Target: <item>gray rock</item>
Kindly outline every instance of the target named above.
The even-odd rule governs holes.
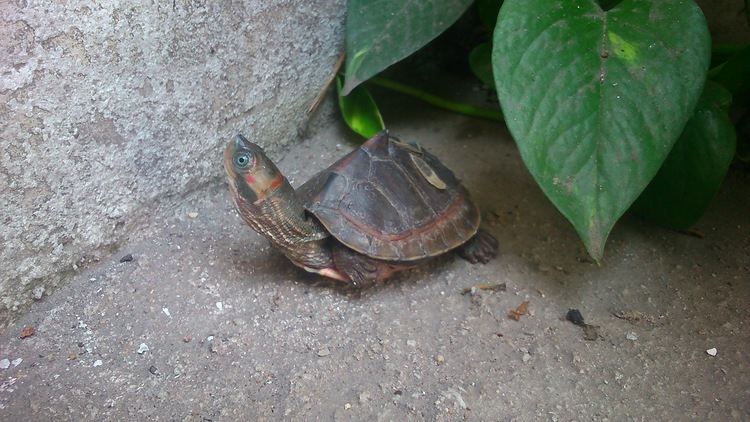
[[[98,259],[99,250],[115,246],[156,208],[174,206],[189,192],[221,177],[222,145],[239,131],[266,147],[273,157],[295,136],[308,117],[305,111],[331,73],[343,46],[344,0],[269,2],[258,0],[225,3],[205,2],[155,2],[136,8],[123,3],[96,3],[76,0],[62,3],[0,1],[0,75],[0,226],[0,327],[39,295],[31,294],[37,287],[50,288],[70,278],[68,273]]]

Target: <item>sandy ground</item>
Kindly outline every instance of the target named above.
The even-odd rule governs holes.
[[[241,223],[222,184],[200,193],[167,215],[156,215],[151,225],[108,258],[78,274],[68,285],[38,302],[31,312],[0,335],[0,359],[9,359],[9,368],[0,370],[0,419],[5,420],[348,420],[714,420],[750,420],[750,174],[734,170],[710,210],[696,228],[702,238],[673,232],[627,217],[613,231],[602,267],[591,263],[571,227],[546,200],[524,168],[515,147],[503,126],[442,112],[400,98],[384,112],[392,130],[404,140],[419,141],[456,171],[484,210],[486,224],[501,243],[501,255],[488,265],[473,265],[451,256],[359,294],[333,288],[298,270]],[[354,137],[335,123],[291,150],[280,165],[296,186],[352,148]],[[599,327],[587,332],[563,318],[570,307],[580,310],[586,322]],[[506,291],[461,292],[477,284],[505,283]],[[507,314],[527,300],[529,313],[513,321]],[[26,325],[36,329],[32,337],[18,338]],[[119,262],[128,253],[134,260]]]

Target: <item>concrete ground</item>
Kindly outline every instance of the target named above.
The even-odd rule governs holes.
[[[447,113],[399,97],[383,111],[392,131],[405,140],[420,142],[456,170],[484,211],[486,224],[499,240],[502,254],[488,265],[473,265],[451,256],[359,294],[336,289],[296,269],[239,221],[223,183],[199,193],[181,207],[154,217],[152,224],[109,257],[75,276],[66,286],[39,301],[30,312],[0,335],[0,367],[0,413],[1,420],[362,420],[749,420],[750,412],[750,173],[735,169],[693,236],[665,230],[628,216],[613,230],[602,266],[590,262],[572,228],[545,198],[521,163],[518,153],[504,126]],[[356,139],[338,124],[334,124],[290,150],[280,165],[296,186],[349,150]],[[563,319],[569,308],[579,309],[587,323],[599,327],[585,330]],[[461,293],[470,286],[502,283],[506,290]],[[516,321],[507,314],[527,300],[529,312]],[[20,339],[24,327],[33,327],[34,335]]]

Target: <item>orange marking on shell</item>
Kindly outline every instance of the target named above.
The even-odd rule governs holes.
[[[245,181],[250,185],[254,184],[255,183],[255,179],[253,175],[251,174],[246,174],[245,177]]]

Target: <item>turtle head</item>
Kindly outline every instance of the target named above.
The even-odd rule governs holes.
[[[261,147],[238,134],[235,138],[228,142],[224,152],[224,166],[228,179],[229,186],[236,200],[257,205],[285,184],[286,180],[274,163],[267,157]]]
[[[261,147],[238,134],[225,148],[223,162],[233,200],[242,219],[254,230],[267,238],[297,265],[315,272],[332,266],[331,253],[327,242],[328,234],[320,224],[313,220],[308,220],[303,206],[292,187],[276,166],[266,155]]]

